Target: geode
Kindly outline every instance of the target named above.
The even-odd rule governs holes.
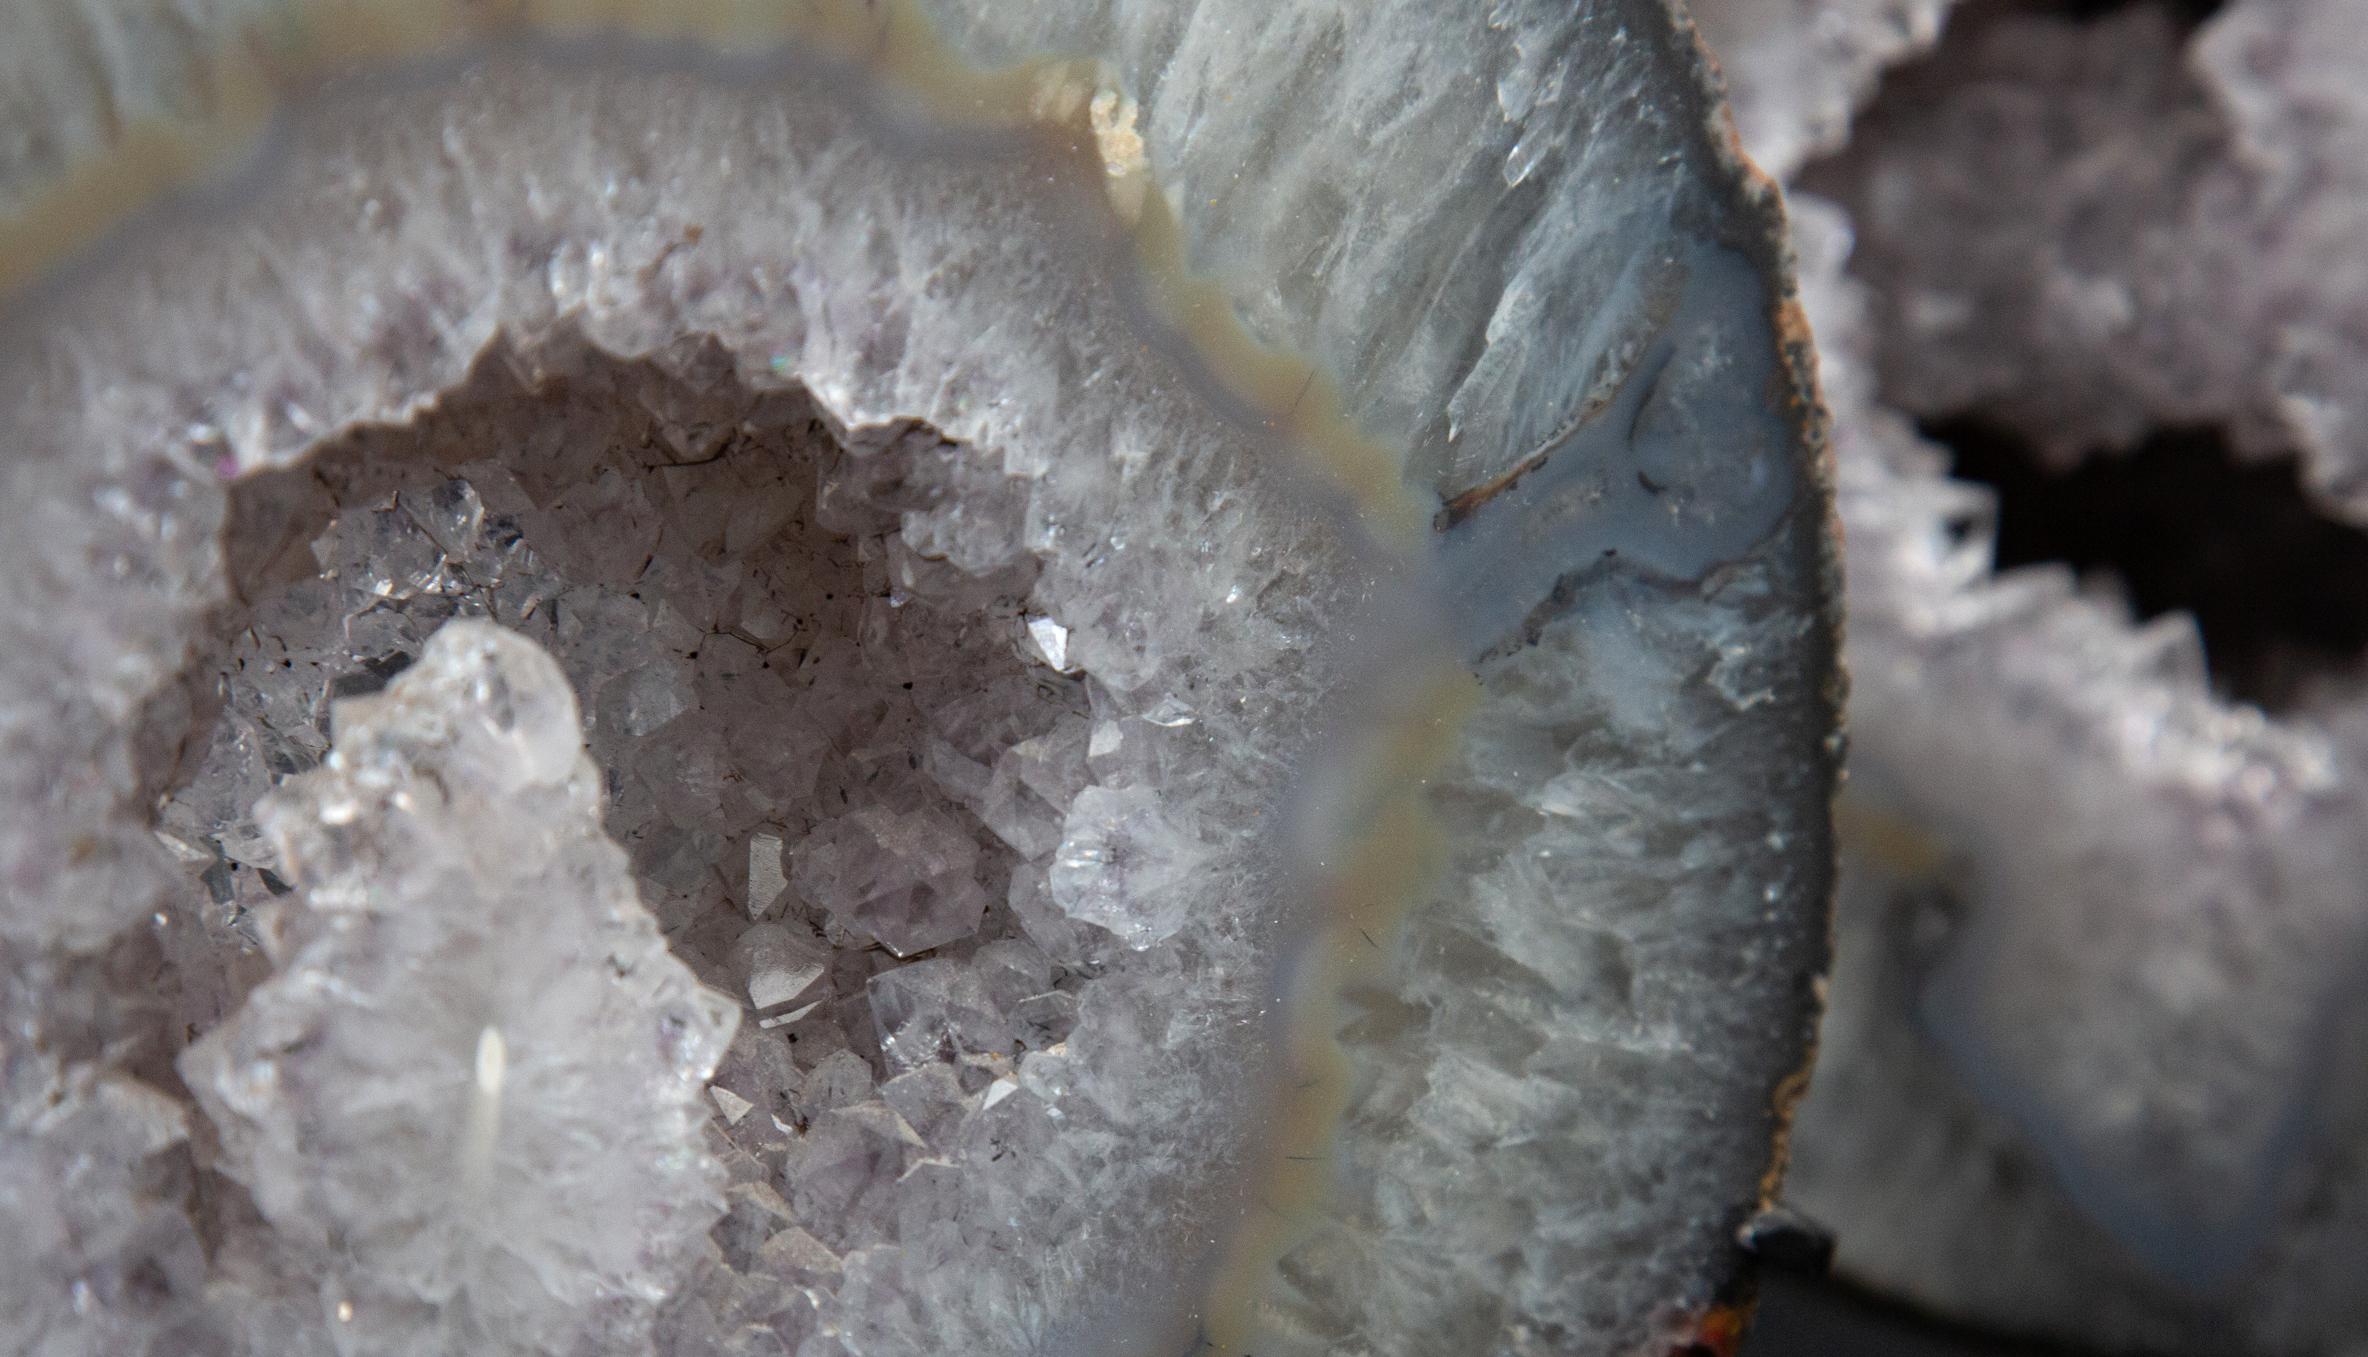
[[[1811,42],[1736,5],[1702,0],[1702,19],[1759,108],[1752,151],[1783,158],[1824,142],[1837,153],[1800,170],[1791,197],[1805,303],[1815,325],[1848,545],[1852,766],[1844,807],[1836,958],[1816,1084],[1802,1106],[1786,1200],[1834,1229],[1843,1277],[1949,1319],[2111,1352],[2304,1354],[2352,1351],[2368,1311],[2356,1274],[2368,1220],[2362,1129],[2364,791],[2357,658],[2329,673],[2279,664],[2267,713],[2215,690],[2196,622],[2177,613],[2139,623],[2119,583],[2057,564],[2001,569],[1991,548],[2001,497],[1951,475],[1947,449],[1920,436],[1913,419],[1974,416],[2026,439],[2037,462],[2120,455],[2141,432],[2210,423],[2240,457],[2292,456],[2318,514],[2358,518],[2357,364],[2334,360],[2360,334],[2361,70],[2368,31],[2350,0],[2238,0],[2221,7],[1960,5],[1936,54],[1893,75],[1840,144],[1834,98],[1869,54],[1902,52],[1884,20]]]
[[[1724,1331],[1739,1225],[1764,1199],[1815,1009],[1836,749],[1831,565],[1815,403],[1771,196],[1736,158],[1689,31],[1656,0],[1492,5],[816,3],[778,5],[51,5],[27,13],[0,78],[20,138],[0,158],[1,314],[0,907],[0,1216],[22,1262],[0,1278],[0,1345],[45,1353],[1627,1353]]]

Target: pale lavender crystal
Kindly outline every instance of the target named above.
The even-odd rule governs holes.
[[[983,1053],[1007,1050],[1013,1040],[1000,1003],[978,971],[941,960],[927,960],[887,972],[872,979],[866,995],[892,1068],[906,1068],[961,1051]]]
[[[975,841],[943,813],[924,808],[903,812],[878,804],[824,823],[794,849],[790,882],[802,896],[823,908],[847,931],[877,941],[899,955],[910,955],[965,937],[975,929],[987,899],[974,874],[979,852]]]
[[[1203,854],[1195,836],[1163,814],[1158,793],[1149,787],[1093,787],[1084,789],[1072,803],[1049,877],[1053,897],[1071,916],[1106,929],[1136,947],[1147,946],[1176,932],[1194,900],[1185,888]]]

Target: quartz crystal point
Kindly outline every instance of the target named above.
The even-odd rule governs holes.
[[[873,2],[182,6],[39,3],[0,57],[0,99],[40,134],[0,146],[0,554],[0,919],[18,1039],[95,1078],[139,1080],[189,1116],[189,1145],[110,1147],[90,1181],[204,1241],[162,1309],[112,1312],[126,1352],[481,1351],[707,1354],[1629,1354],[1687,1343],[1736,1286],[1735,1228],[1765,1197],[1816,1007],[1835,765],[1832,579],[1816,405],[1770,192],[1735,157],[1699,51],[1662,0]],[[533,740],[497,728],[451,647],[476,647],[537,701]],[[600,872],[526,892],[565,832]],[[370,768],[402,783],[411,804],[326,794]],[[747,1003],[703,1090],[697,1075],[726,1029],[706,991]],[[598,911],[639,897],[667,943]],[[135,1147],[181,1172],[135,1182]]]
[[[573,697],[558,666],[531,643],[482,621],[457,621],[437,632],[414,663],[381,694],[338,704],[335,742],[323,766],[283,783],[261,816],[295,892],[267,935],[275,973],[180,1059],[183,1076],[221,1138],[220,1167],[248,1188],[294,1275],[314,1274],[344,1335],[290,1333],[287,1350],[561,1352],[625,1347],[636,1340],[721,1211],[719,1170],[700,1142],[705,1087],[739,1014],[667,952],[619,848],[600,832],[599,775],[584,754]]]

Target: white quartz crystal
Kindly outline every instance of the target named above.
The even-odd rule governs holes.
[[[1763,170],[1786,182],[1808,162],[1845,144],[1853,115],[1873,96],[1878,77],[1888,68],[1919,56],[1933,45],[1956,0],[1692,0],[1686,7],[1721,69],[1743,146]]]
[[[248,1189],[285,1257],[283,1274],[318,1294],[321,1312],[295,1321],[291,1344],[326,1344],[335,1325],[367,1324],[367,1350],[561,1353],[631,1341],[678,1282],[718,1213],[720,1172],[700,1142],[705,1083],[734,1031],[736,1012],[668,953],[636,891],[624,853],[600,831],[599,775],[584,755],[573,696],[556,663],[530,643],[485,622],[454,621],[384,693],[337,704],[334,743],[321,767],[287,782],[265,803],[264,822],[295,891],[270,933],[274,974],[181,1058],[183,1074],[220,1136],[220,1166]]]
[[[790,928],[774,925],[761,925],[742,934],[735,946],[747,972],[746,988],[752,1008],[771,1009],[793,1001],[826,972],[829,953],[819,941]]]
[[[1027,628],[1029,639],[1046,664],[1057,670],[1066,670],[1070,668],[1068,660],[1069,633],[1067,628],[1053,618],[1040,616],[1027,619]]]
[[[0,1235],[9,1263],[0,1273],[0,1350],[54,1357],[101,1357],[142,1347],[154,1335],[192,1324],[205,1283],[206,1256],[187,1216],[173,1200],[169,1156],[189,1135],[189,1111],[183,1103],[147,1086],[86,1064],[68,1069],[12,1043],[0,1048],[0,1090],[9,1100],[0,1115]]]

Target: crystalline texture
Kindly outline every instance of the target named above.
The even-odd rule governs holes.
[[[86,1066],[65,1070],[27,1050],[0,1046],[0,1088],[10,1100],[0,1125],[0,1245],[11,1263],[0,1275],[0,1349],[49,1357],[99,1357],[139,1347],[154,1332],[196,1327],[205,1270],[205,1258],[190,1223],[169,1197],[170,1172],[160,1172],[162,1155],[187,1136],[187,1109],[155,1089]]]
[[[1189,901],[1176,887],[1194,871],[1198,846],[1187,831],[1169,822],[1160,812],[1158,794],[1143,786],[1118,789],[1096,786],[1083,791],[1072,804],[1050,876],[1051,895],[1070,915],[1113,932],[1133,946],[1143,947],[1172,935],[1182,923],[1181,910]]]
[[[362,1350],[564,1353],[627,1341],[671,1288],[718,1212],[716,1169],[701,1149],[702,1087],[732,1034],[736,1013],[668,954],[615,845],[599,832],[598,776],[583,754],[572,695],[556,664],[530,644],[488,624],[451,623],[383,694],[338,705],[335,744],[322,768],[290,780],[269,801],[264,818],[297,891],[272,935],[275,973],[182,1059],[183,1073],[221,1135],[221,1165],[248,1188],[279,1242],[320,1278],[317,1343],[336,1325],[363,1325]]]
[[[2354,77],[2368,42],[2357,7],[2338,0],[2230,4],[2189,41],[2160,6],[2134,5],[2092,23],[2004,10],[1956,25],[1939,60],[1904,73],[1872,110],[1851,147],[1806,180],[1850,209],[1860,244],[1855,271],[1875,289],[1869,321],[1885,339],[1874,359],[1886,399],[1919,416],[1974,408],[2017,429],[2058,462],[2132,443],[2149,428],[2206,421],[2226,427],[2241,450],[2262,456],[2301,452],[2307,482],[2324,501],[2355,521],[2368,515],[2368,396],[2358,344],[2368,293],[2356,246],[2368,195],[2368,106]]]
[[[2226,710],[2204,691],[2192,630],[2175,623],[2136,633],[2051,571],[1989,577],[1983,543],[1956,541],[1945,520],[1987,511],[1977,494],[1937,478],[1938,455],[1869,400],[1855,289],[1819,274],[1810,293],[1826,329],[1836,403],[1847,415],[1842,503],[1854,517],[1859,797],[1870,829],[1844,900],[1864,931],[1842,954],[1854,989],[1835,1015],[1834,1097],[1820,1100],[1803,1137],[1804,1201],[1836,1201],[1875,1258],[1905,1256],[1880,1242],[1910,1225],[1860,1198],[1865,1171],[1841,1158],[1872,1129],[1842,1109],[1870,1106],[1866,1060],[1911,1061],[1907,1013],[1878,1017],[1907,993],[1916,1024],[1954,1054],[1970,1086],[2014,1120],[2082,1205],[2158,1268],[2189,1285],[2221,1280],[2254,1259],[2286,1179],[2300,1099],[2319,1084],[2328,1009],[2355,978],[2361,925],[2349,884],[2368,868],[2349,829],[2361,812],[2337,751],[2318,730],[2274,728],[2253,712]],[[1906,976],[1883,973],[1884,946],[1902,946],[1918,882],[1961,899],[1965,917]],[[1830,208],[1809,214],[1811,259],[1838,263]],[[1934,1193],[1918,1190],[1917,1222],[1931,1220]],[[1962,873],[1947,864],[1956,851],[1983,865]]]
[[[2326,395],[2292,399],[2290,353],[2339,349],[2357,296],[2350,250],[2327,247],[2360,202],[2347,141],[2357,81],[2320,83],[2309,72],[2358,69],[2363,53],[2356,6],[2234,3],[2190,38],[2157,6],[2128,6],[2086,23],[2005,6],[1965,8],[1936,59],[1900,74],[1838,155],[1803,176],[1843,202],[1793,197],[1806,294],[1832,410],[1850,581],[1854,775],[1845,805],[1838,956],[1817,1078],[1796,1131],[1790,1198],[1839,1232],[1838,1266],[1854,1280],[1994,1329],[2048,1332],[2085,1345],[2177,1352],[2340,1350],[2363,1320],[2348,1268],[2368,1223],[2368,1187],[2355,1156],[2361,961],[2358,716],[2336,708],[2273,721],[2210,695],[2192,625],[2176,617],[2143,626],[2057,569],[1992,573],[1989,493],[1946,479],[1946,451],[1919,440],[1906,415],[1975,411],[2014,424],[2059,462],[2164,421],[2215,421],[2255,451],[2302,445],[2320,494],[2352,511],[2341,363],[2312,373]],[[1705,0],[1704,22],[1732,73],[1786,70],[1802,39]],[[1815,128],[1746,119],[1754,151],[1781,165]],[[1834,87],[1811,76],[1764,105],[1813,111]]]
[[[1851,117],[1872,94],[1881,71],[1931,48],[1956,0],[1694,0],[1687,8],[1721,67],[1743,145],[1763,170],[1786,181],[1808,161],[1841,146],[1848,136]]]
[[[1811,393],[1767,200],[1733,162],[1696,49],[1660,1],[1327,4],[1244,1],[613,6],[597,42],[570,6],[503,11],[499,43],[471,47],[480,12],[298,3],[263,12],[126,6],[49,23],[59,51],[111,53],[8,75],[55,129],[0,175],[105,162],[0,225],[0,268],[45,270],[0,329],[1,533],[0,712],[7,714],[9,932],[49,963],[102,952],[121,970],[11,980],[72,1021],[77,1058],[173,1083],[161,1059],[189,1041],[225,1151],[170,1201],[208,1241],[207,1318],[231,1353],[446,1341],[440,1325],[480,1323],[477,1347],[881,1357],[944,1352],[1622,1352],[1677,1342],[1732,1281],[1731,1221],[1761,1194],[1814,998],[1832,762],[1829,579]],[[465,1279],[469,1305],[390,1307],[453,1283],[435,1231],[364,1266],[317,1242],[326,1215],[451,1197],[394,1153],[371,1194],[336,1196],[350,1159],[269,1160],[207,1059],[281,1008],[337,1014],[344,984],[293,985],[304,948],[343,942],[357,983],[393,983],[407,926],[367,942],[252,816],[255,795],[346,776],[337,699],[390,703],[475,618],[547,649],[581,700],[599,818],[676,957],[746,1012],[697,1105],[731,1205],[652,1315],[652,1269],[613,1287],[616,1248],[680,1234],[616,1221],[647,1165],[569,1199],[592,1236]],[[238,193],[190,198],[65,269],[49,228],[118,167],[178,163],[179,129],[247,106],[248,79],[307,92]],[[369,1089],[473,1147],[513,1144],[512,1090],[540,1031],[442,1005],[402,1042],[434,1038],[436,1076]],[[386,1106],[279,1084],[274,1122],[361,1135]],[[580,943],[484,936],[420,986]],[[591,1156],[672,1105],[626,1098],[564,1147]],[[391,864],[367,899],[429,893],[434,856]],[[344,57],[396,63],[394,79],[351,78]],[[109,130],[162,104],[180,123]]]
[[[775,1008],[801,996],[826,970],[830,955],[818,942],[787,926],[765,925],[743,932],[735,946],[747,975],[745,985],[751,1006],[760,1010]]]
[[[978,852],[975,842],[950,821],[927,810],[900,813],[883,806],[873,806],[827,822],[797,846],[791,882],[800,893],[826,910],[847,930],[877,941],[902,956],[928,950],[972,933],[987,900],[975,877]]]

